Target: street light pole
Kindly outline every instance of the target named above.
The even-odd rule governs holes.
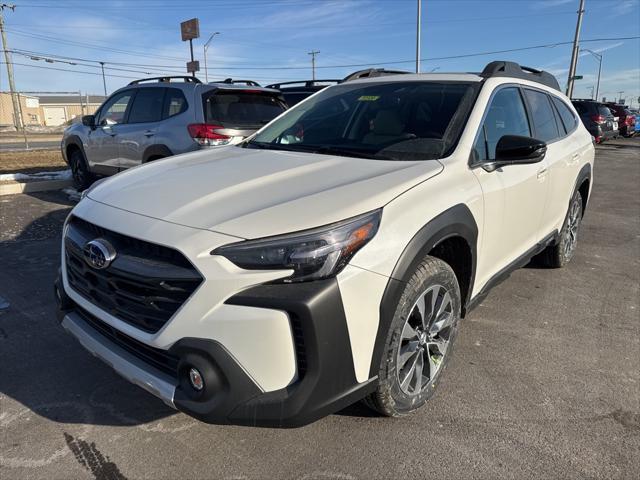
[[[602,67],[603,55],[599,53],[593,51],[589,49],[583,49],[580,51],[585,51],[589,53],[597,59],[599,63],[597,82],[595,92],[595,100],[598,101],[599,96],[599,92],[601,73]]]
[[[569,70],[566,94],[570,99],[572,97],[576,70],[578,57],[579,47],[579,38],[581,26],[584,10],[584,0],[580,0],[580,4],[578,12],[578,16],[575,33],[573,45],[571,61]]]
[[[204,57],[205,77],[205,83],[208,83],[208,79],[207,60],[207,53],[209,46],[210,43],[214,37],[215,36],[220,34],[220,32],[214,32],[209,38],[206,43],[205,43],[203,48],[204,50]]]
[[[416,36],[416,54],[415,67],[416,73],[420,73],[421,42],[421,0],[417,0],[417,13]]]
[[[102,72],[103,86],[105,98],[107,95],[107,91],[105,74],[104,67],[105,62],[101,61],[98,63],[100,63]]]

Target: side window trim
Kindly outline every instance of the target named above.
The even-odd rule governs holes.
[[[498,86],[493,90],[484,108],[484,111],[480,123],[473,140],[472,145],[475,146],[481,133],[484,138],[485,155],[488,157],[488,151],[485,127],[485,121],[488,115],[492,103],[497,93],[506,88],[516,88],[519,92],[524,109],[526,113],[529,128],[531,135],[534,132],[532,119],[526,102],[524,96],[521,85],[516,83],[506,83]],[[479,167],[484,163],[491,161],[490,159],[484,160],[474,160],[473,149],[472,152],[469,156],[468,167],[472,169]]]

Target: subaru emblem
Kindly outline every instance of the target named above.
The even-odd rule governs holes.
[[[85,261],[88,265],[95,269],[106,269],[116,257],[116,252],[113,246],[109,242],[104,239],[98,238],[100,239],[95,239],[86,243],[83,249],[83,253]]]

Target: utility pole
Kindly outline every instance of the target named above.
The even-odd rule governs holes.
[[[590,96],[593,101],[594,97],[594,86],[588,86],[590,87],[586,87],[591,90]]]
[[[106,98],[107,95],[107,91],[105,74],[104,67],[105,62],[101,61],[100,62],[102,74],[103,84],[104,94]]]
[[[417,14],[416,37],[416,65],[415,67],[416,73],[420,73],[420,68],[421,46],[421,0],[417,0]]]
[[[307,53],[312,56],[312,80],[315,80],[315,59],[316,55],[320,53],[320,51],[312,51]]]
[[[220,34],[220,32],[214,32],[209,38],[205,44],[204,45],[204,57],[205,77],[205,83],[208,83],[207,58],[207,53],[209,46],[210,43],[214,37],[215,36]]]
[[[580,0],[576,28],[573,45],[572,56],[569,70],[566,94],[570,99],[573,93],[574,83],[574,79],[576,71],[578,57],[579,51],[579,38],[584,10],[584,0]]]
[[[10,93],[12,99],[14,118],[14,123],[17,130],[22,130],[26,150],[29,148],[28,140],[26,134],[25,126],[23,122],[21,103],[19,95],[16,90],[11,56],[8,45],[4,28],[4,22],[3,13],[5,8],[15,12],[15,5],[0,3],[0,34],[2,42],[2,47],[4,52],[8,78]]]

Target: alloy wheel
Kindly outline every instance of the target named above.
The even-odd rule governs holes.
[[[567,226],[567,236],[564,247],[564,252],[565,258],[571,258],[577,244],[578,233],[581,217],[581,207],[580,200],[576,199],[572,204],[569,214]]]
[[[404,393],[412,396],[420,394],[428,384],[434,380],[441,368],[450,343],[452,329],[455,319],[452,298],[448,290],[440,285],[433,285],[421,294],[413,306],[405,322],[401,335],[400,343],[397,354],[397,366],[396,371],[397,379],[401,389]]]

